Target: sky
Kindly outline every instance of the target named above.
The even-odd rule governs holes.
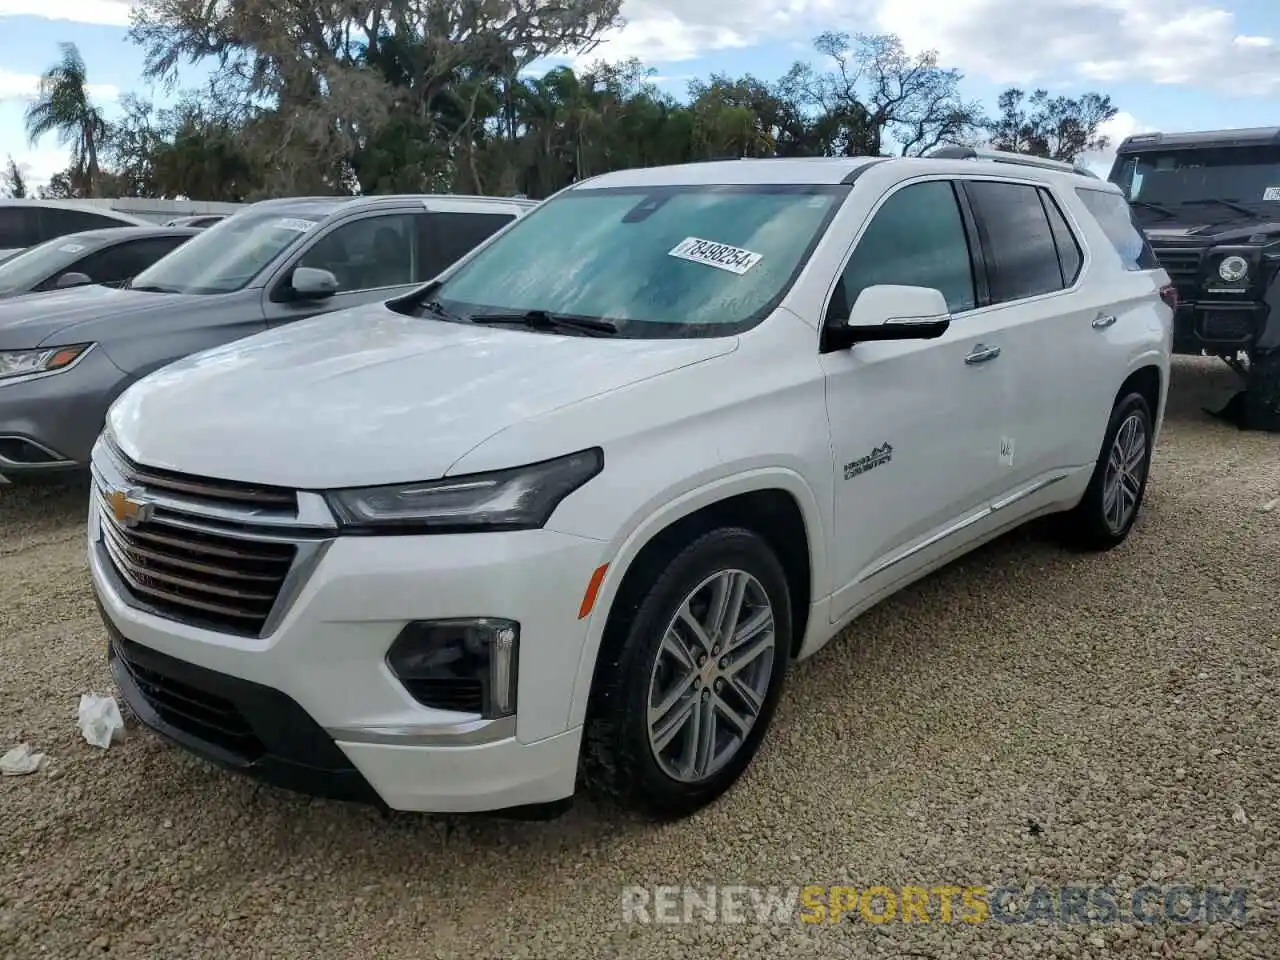
[[[798,59],[813,60],[812,38],[824,30],[898,34],[909,51],[937,50],[943,64],[963,71],[963,94],[991,105],[1006,86],[1037,87],[1072,96],[1092,90],[1111,95],[1120,112],[1104,131],[1116,142],[1131,133],[1280,125],[1280,3],[1275,0],[734,0],[722,3],[695,3],[690,0],[623,0],[624,24],[579,63],[639,57],[657,71],[657,83],[683,97],[688,79],[717,72],[774,79]],[[22,112],[41,72],[57,59],[59,41],[75,42],[86,61],[93,95],[110,116],[120,94],[132,92],[164,101],[164,92],[149,90],[142,78],[142,52],[128,41],[129,0],[0,0],[0,161],[11,154],[37,185],[66,165],[67,154],[52,134],[33,146],[23,133]],[[185,68],[181,86],[200,86],[208,68]],[[1089,165],[1104,173],[1112,158],[1104,154],[1087,158]]]

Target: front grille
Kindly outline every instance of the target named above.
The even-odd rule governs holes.
[[[249,506],[278,511],[296,512],[297,500],[294,490],[219,479],[194,478],[174,471],[142,466],[133,461],[113,444],[109,444],[110,454],[132,484],[143,486],[153,491],[197,498],[212,505],[242,507]]]
[[[1247,342],[1254,337],[1254,319],[1252,314],[1243,312],[1209,311],[1204,314],[1200,333],[1203,339],[1220,342]]]
[[[1157,259],[1168,274],[1177,291],[1180,302],[1193,302],[1199,299],[1202,257],[1202,249],[1159,248],[1154,250]]]
[[[225,633],[255,637],[263,634],[306,538],[316,536],[287,526],[297,515],[297,495],[288,490],[194,477],[137,465],[111,446],[104,446],[94,462],[95,507],[99,515],[101,555],[116,575],[127,598],[136,606],[160,616]],[[110,497],[126,490],[132,500],[146,504],[145,513],[118,518]]]
[[[129,641],[115,640],[115,654],[147,703],[162,721],[187,734],[225,750],[242,762],[252,762],[263,755],[265,748],[241,713],[230,701],[143,666],[130,654],[132,645]]]

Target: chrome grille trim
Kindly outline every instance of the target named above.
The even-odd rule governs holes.
[[[273,633],[337,533],[335,520],[318,494],[291,493],[295,504],[244,502],[237,504],[220,495],[221,482],[166,473],[158,489],[149,485],[155,473],[118,456],[105,439],[96,444],[91,463],[93,494],[91,506],[98,521],[93,545],[103,569],[127,604],[150,614],[216,632],[260,638]],[[149,515],[133,525],[118,524],[108,499],[115,490],[125,490],[149,504]],[[191,491],[208,488],[214,495],[205,501]]]
[[[235,499],[221,492],[237,486],[231,482],[187,477],[167,471],[161,477],[154,469],[137,466],[105,433],[93,450],[91,470],[113,488],[142,488],[156,509],[177,525],[181,516],[198,525],[189,528],[235,537],[235,529],[248,524],[256,528],[277,527],[290,531],[289,538],[300,528],[337,531],[337,522],[320,494],[304,491],[288,491],[289,503],[279,500],[279,488],[251,488],[255,490],[271,490],[275,500],[256,502]],[[259,528],[250,535],[255,540],[263,537]],[[195,490],[208,490],[208,496],[196,495]],[[234,496],[244,496],[238,489]]]

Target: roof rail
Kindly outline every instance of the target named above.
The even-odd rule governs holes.
[[[953,159],[984,160],[1060,171],[1098,179],[1094,172],[1081,165],[1021,153],[961,146],[945,146],[936,149],[925,155],[931,159]]]

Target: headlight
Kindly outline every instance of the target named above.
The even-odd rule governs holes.
[[[513,469],[461,476],[428,482],[330,491],[326,497],[344,527],[389,532],[457,532],[534,529],[542,527],[562,500],[603,470],[603,451],[599,448],[591,448],[574,454]]]
[[[68,346],[16,351],[0,351],[0,379],[57,371],[70,365],[89,348],[90,344]]]
[[[1235,254],[1224,258],[1219,265],[1218,272],[1221,279],[1231,283],[1239,282],[1247,277],[1249,266],[1247,261],[1242,257]]]

